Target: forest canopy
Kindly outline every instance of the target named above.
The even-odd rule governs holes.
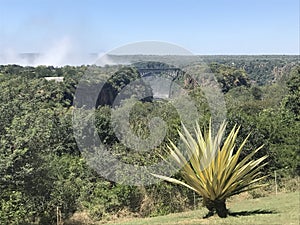
[[[89,166],[78,147],[73,134],[72,118],[74,106],[76,88],[86,73],[97,74],[97,80],[85,84],[91,91],[97,82],[106,81],[104,87],[97,98],[95,109],[95,123],[100,140],[114,156],[127,163],[145,166],[157,162],[165,151],[168,140],[176,141],[181,124],[180,116],[172,104],[166,100],[153,98],[153,90],[149,86],[142,84],[136,86],[136,92],[142,92],[149,97],[136,102],[130,114],[130,130],[140,138],[145,139],[151,134],[148,126],[151,118],[159,117],[164,120],[168,129],[162,142],[149,153],[133,151],[119,140],[111,124],[111,113],[122,117],[132,96],[128,95],[128,100],[113,108],[114,99],[125,86],[140,78],[139,68],[173,68],[158,58],[152,58],[151,63],[139,62],[139,56],[131,56],[134,64],[99,67],[95,65],[54,67],[50,66],[24,67],[16,65],[0,65],[0,72],[0,174],[0,224],[52,224],[56,217],[57,206],[66,220],[77,211],[88,211],[91,216],[98,219],[123,210],[143,216],[160,215],[184,210],[193,206],[193,201],[190,190],[165,183],[159,183],[147,186],[125,186],[109,180],[101,176]],[[298,57],[289,56],[208,56],[200,62],[198,57],[183,59],[179,56],[170,60],[184,68],[191,64],[197,69],[204,69],[214,74],[226,103],[228,127],[229,131],[236,124],[242,125],[237,142],[241,143],[251,131],[251,135],[240,157],[245,157],[250,151],[264,145],[258,156],[268,155],[268,164],[262,173],[272,175],[275,169],[284,176],[300,176],[300,152],[299,147],[300,125],[299,109],[300,101],[300,69]],[[195,119],[203,127],[207,127],[211,114],[208,102],[200,84],[193,80],[184,70],[174,81],[187,91],[201,113],[201,117]],[[63,77],[63,81],[46,80],[45,77]],[[116,171],[120,173],[127,171]]]

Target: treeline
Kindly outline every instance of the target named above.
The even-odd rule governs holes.
[[[257,85],[262,86],[267,84],[271,84],[275,82],[286,79],[292,68],[300,63],[298,55],[230,55],[204,55],[182,56],[155,56],[133,55],[124,56],[114,55],[109,55],[110,61],[121,62],[128,62],[126,61],[138,62],[145,59],[149,61],[158,61],[167,63],[175,66],[176,67],[183,67],[188,65],[205,63],[205,64],[209,65],[213,63],[216,63],[244,70],[247,74],[251,82]]]
[[[152,216],[181,211],[194,207],[192,192],[184,188],[166,183],[160,183],[147,186],[130,186],[118,184],[102,177],[89,166],[78,147],[73,134],[72,118],[74,109],[75,92],[81,78],[89,73],[95,80],[85,84],[88,88],[98,82],[107,81],[102,92],[97,98],[95,113],[95,121],[98,135],[109,151],[123,162],[142,166],[149,165],[160,160],[159,155],[164,154],[169,139],[177,141],[178,137],[177,131],[181,125],[180,116],[172,104],[168,101],[149,98],[136,102],[130,114],[130,130],[140,138],[145,139],[150,136],[149,123],[152,118],[159,117],[165,121],[168,129],[166,135],[161,144],[157,146],[149,153],[142,151],[133,151],[120,142],[114,131],[111,119],[112,114],[123,117],[134,96],[130,96],[117,107],[112,107],[113,100],[121,89],[134,80],[140,78],[136,69],[129,66],[116,66],[108,67],[87,66],[75,67],[67,66],[60,68],[42,66],[34,67],[23,67],[15,65],[0,66],[0,186],[0,224],[55,224],[58,208],[65,221],[77,211],[85,211],[95,219],[101,219],[113,214],[133,214],[139,216]],[[209,69],[215,76],[225,97],[229,129],[236,124],[241,125],[240,142],[251,132],[251,136],[243,154],[263,144],[264,147],[260,154],[268,154],[269,163],[265,174],[272,174],[275,169],[289,176],[299,176],[300,171],[299,160],[300,151],[299,147],[300,125],[299,109],[300,103],[300,67],[296,65],[285,71],[280,82],[264,82],[260,85],[254,84],[245,68],[211,62]],[[191,82],[191,78],[185,74],[183,78],[177,80],[188,92],[201,114],[201,118],[196,118],[202,126],[207,126],[211,115],[209,105],[200,85],[184,85]],[[136,91],[144,92],[149,96],[150,89],[141,83]],[[65,77],[63,82],[48,81],[43,77]],[[200,65],[194,69],[201,69]]]

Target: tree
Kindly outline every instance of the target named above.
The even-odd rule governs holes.
[[[296,67],[292,70],[290,79],[287,81],[288,93],[284,104],[286,108],[287,108],[297,116],[297,119],[299,122],[300,118],[300,74],[300,66],[299,66],[297,67]]]
[[[235,87],[242,86],[244,86],[249,87],[250,85],[248,76],[245,70],[240,69],[236,69],[236,68],[218,64],[210,64],[211,72],[215,74],[217,80],[220,84],[223,92],[226,93],[231,89]]]

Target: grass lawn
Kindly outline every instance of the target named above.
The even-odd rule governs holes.
[[[228,202],[227,206],[232,214],[229,218],[222,219],[215,216],[205,219],[201,218],[207,213],[207,209],[202,209],[188,212],[172,214],[165,216],[141,219],[123,219],[118,222],[110,222],[109,225],[190,225],[213,224],[254,224],[261,225],[259,224],[273,225],[277,224],[292,225],[300,225],[300,192],[295,192],[293,193],[281,193],[277,195],[255,199],[241,200],[238,199]]]

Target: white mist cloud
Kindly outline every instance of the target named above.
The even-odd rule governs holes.
[[[68,62],[69,57],[71,57],[70,53],[72,52],[72,42],[70,38],[66,37],[65,37],[60,40],[59,40],[53,44],[55,45],[49,47],[42,55],[35,60],[34,65],[34,66],[41,65],[45,65],[49,66],[51,65],[58,66],[62,66],[69,63]]]
[[[96,65],[100,66],[111,65],[116,65],[116,62],[113,61],[110,56],[104,53],[100,53],[102,54],[98,54],[98,58],[96,64]]]
[[[70,36],[66,36],[59,39],[55,40],[50,43],[45,43],[43,52],[36,53],[31,55],[27,54],[21,54],[17,52],[12,48],[8,48],[0,53],[0,64],[15,64],[23,66],[36,66],[40,65],[53,66],[75,65],[90,64],[95,64],[97,57],[93,56],[81,49],[80,44],[75,41]]]
[[[0,64],[4,65],[9,64],[16,64],[24,66],[27,65],[29,60],[27,59],[22,58],[20,54],[18,54],[15,50],[11,48],[8,48],[4,50],[0,53]]]

